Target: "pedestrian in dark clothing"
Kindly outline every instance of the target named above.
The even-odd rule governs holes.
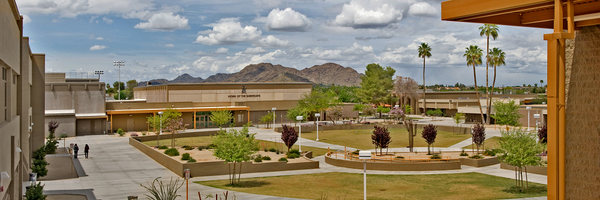
[[[77,155],[79,150],[79,146],[78,148],[77,144],[75,144],[73,149],[74,151],[74,158],[77,159]]]
[[[86,160],[87,159],[89,154],[89,149],[90,149],[88,145],[89,144],[86,144],[84,150]]]

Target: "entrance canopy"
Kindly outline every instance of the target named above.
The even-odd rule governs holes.
[[[555,9],[554,11],[555,0],[450,0],[441,3],[442,13],[442,20],[449,21],[453,21],[481,23],[528,27],[544,28],[553,29],[554,25]],[[574,27],[576,30],[583,26],[600,25],[600,1],[590,0],[573,0],[574,22]],[[568,26],[567,19],[568,13],[567,5],[567,1],[563,1],[563,14],[564,24]]]

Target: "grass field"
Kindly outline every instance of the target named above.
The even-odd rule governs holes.
[[[374,149],[375,147],[372,143],[371,137],[372,133],[372,129],[356,129],[354,130],[335,130],[319,131],[319,138],[320,142],[333,144],[361,149]],[[439,131],[433,147],[448,147],[471,137],[471,134],[455,134],[451,132],[442,131]],[[388,129],[392,138],[390,148],[403,148],[408,146],[408,132],[404,129]],[[427,147],[427,144],[421,136],[422,129],[419,129],[416,136],[414,138],[414,147]],[[301,137],[313,140],[316,140],[316,131],[312,132],[303,132]]]
[[[491,149],[496,148],[496,149],[500,148],[500,143],[499,145],[500,137],[493,137],[491,138],[486,139],[484,143],[484,147],[480,147],[480,150]],[[473,146],[469,145],[466,146],[461,149],[475,149],[477,148],[476,145],[473,144]]]
[[[367,191],[368,199],[439,199],[452,200],[491,199],[520,198],[542,196],[546,196],[546,185],[533,183],[529,183],[529,193],[516,193],[514,189],[515,182],[511,179],[476,173],[461,173],[459,174],[419,175],[367,175]],[[219,188],[232,191],[274,196],[308,199],[350,200],[363,198],[363,175],[348,173],[324,173],[322,174],[313,174],[242,179],[241,185],[235,186],[229,186],[227,180],[195,182],[204,185]]]
[[[176,138],[175,146],[180,147],[186,145],[195,147],[202,146],[206,146],[212,143],[212,139],[211,136],[197,136],[199,137]],[[278,145],[274,142],[268,141],[258,140],[260,148],[259,153],[265,148],[269,149],[272,148],[278,148],[282,151],[287,152],[287,148],[284,144],[281,148],[282,143],[277,143]],[[304,151],[313,151],[313,155],[314,157],[318,156],[323,155],[327,152],[327,149],[318,148],[314,147],[303,146],[302,149]],[[168,135],[159,141],[160,145],[166,145],[170,147],[171,143],[170,137]],[[156,140],[151,141],[142,142],[149,146],[156,146]],[[298,149],[298,145],[294,145],[291,149]]]

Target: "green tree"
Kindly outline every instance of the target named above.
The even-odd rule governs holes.
[[[111,87],[110,83],[106,83],[106,93],[109,94],[116,93],[116,92],[115,88]]]
[[[245,125],[241,130],[231,129],[219,131],[219,134],[214,138],[213,143],[216,147],[213,151],[213,155],[217,158],[226,162],[230,167],[229,171],[229,175],[230,184],[234,184],[239,183],[242,172],[242,163],[252,160],[252,156],[259,148],[258,143],[255,139],[256,133],[249,134],[248,127],[250,125]],[[239,162],[239,174],[236,183],[236,166]],[[231,166],[233,163],[233,170],[231,170]]]
[[[48,195],[43,195],[43,185],[41,185],[41,182],[36,183],[38,184],[34,184],[27,189],[26,192],[25,199],[28,200],[45,200],[47,196]]]
[[[355,104],[353,108],[353,112],[354,111],[358,112],[358,123],[362,122],[361,117],[363,114],[361,113],[366,106],[365,104],[361,103],[357,104]]]
[[[210,120],[219,126],[220,130],[222,130],[222,125],[229,123],[234,119],[233,114],[231,111],[222,109],[224,110],[220,110],[212,111],[211,112]]]
[[[158,129],[162,127],[163,130],[167,128],[169,120],[173,119],[177,119],[177,118],[182,116],[181,111],[180,113],[177,109],[167,108],[166,109],[163,113],[162,118],[157,112],[155,115],[147,117],[147,123],[149,124],[150,128],[152,128],[157,135],[160,130]]]
[[[113,88],[114,86],[115,90],[118,90],[120,87],[120,90],[125,90],[126,85],[122,82],[115,81],[113,84]]]
[[[489,57],[489,65],[493,66],[493,70],[494,76],[493,74],[492,90],[490,94],[488,96],[488,101],[487,108],[490,108],[492,103],[491,100],[491,93],[493,93],[493,90],[495,86],[496,78],[496,74],[497,76],[496,70],[497,66],[506,65],[505,60],[505,52],[504,52],[500,49],[496,47],[491,50]],[[492,109],[487,109],[487,113],[488,119],[486,120],[490,121],[489,116],[490,118],[490,110]]]
[[[495,114],[491,116],[496,120],[496,124],[503,125],[519,126],[521,125],[519,121],[519,119],[523,116],[519,113],[519,109],[520,105],[519,105],[514,101],[516,100],[509,100],[509,101],[505,103],[501,101],[494,101],[493,106],[493,107]]]
[[[537,166],[541,165],[541,157],[537,156],[539,154],[543,151],[543,146],[539,143],[536,142],[536,135],[528,132],[522,129],[517,129],[509,131],[502,131],[502,136],[499,141],[501,148],[506,152],[499,155],[498,158],[502,162],[515,167],[515,171],[516,191],[523,191],[523,170],[524,168],[527,178],[527,166]],[[526,178],[525,182],[528,186],[528,181]]]
[[[297,122],[296,119],[297,116],[303,116],[303,119],[307,119],[308,117],[308,112],[305,108],[298,106],[297,106],[293,108],[288,110],[286,116],[287,119],[291,121]]]
[[[455,122],[460,131],[460,123],[463,122],[464,122],[465,118],[465,113],[461,112],[459,112],[455,114],[452,118],[454,122],[454,124]]]
[[[343,112],[342,107],[338,106],[333,106],[335,107],[331,107],[326,110],[326,115],[332,122],[335,126],[337,120],[343,115]]]
[[[390,101],[391,96],[391,92],[394,86],[392,77],[395,73],[394,69],[388,66],[385,69],[377,63],[373,63],[366,66],[367,69],[364,76],[361,76],[361,87],[357,90],[356,95],[362,102],[367,103],[371,103],[379,105],[381,103]]]
[[[497,25],[493,24],[484,24],[483,26],[479,27],[480,32],[480,36],[486,35],[485,36],[487,37],[486,56],[486,93],[488,97],[486,100],[486,105],[491,105],[491,92],[487,89],[489,89],[488,72],[489,64],[491,64],[491,60],[489,52],[489,40],[491,35],[494,40],[498,37],[498,35],[499,29]],[[489,124],[490,118],[490,109],[487,109],[487,119],[486,124]]]
[[[486,122],[484,117],[480,100],[478,87],[477,84],[476,71],[475,67],[482,64],[482,51],[478,46],[474,45],[470,45],[470,46],[466,48],[465,55],[464,53],[463,57],[466,57],[467,65],[468,66],[472,66],[473,68],[474,78],[474,82],[477,99],[481,117],[482,123]]]
[[[304,96],[298,101],[298,106],[305,108],[308,112],[313,113],[320,113],[330,107],[335,106],[342,105],[336,98],[335,93],[330,91],[326,92],[319,90],[314,90],[310,93],[302,95]]]
[[[270,122],[271,124],[274,120],[274,115],[270,112],[267,113],[267,114],[261,117],[259,122],[261,123],[265,123],[267,128],[269,128]]]
[[[171,132],[171,148],[174,148],[175,142],[174,138],[174,134],[175,134],[180,131],[184,131],[187,127],[190,124],[184,124],[183,121],[183,117],[182,119],[180,115],[179,117],[178,117],[174,119],[169,119],[168,123],[167,121],[167,127],[164,129],[168,132]]]
[[[421,43],[421,44],[418,48],[418,54],[420,58],[423,58],[423,101],[424,99],[423,108],[424,108],[423,111],[425,112],[427,111],[426,104],[426,97],[425,93],[426,89],[425,80],[425,61],[427,56],[427,58],[431,57],[431,47],[426,43]]]

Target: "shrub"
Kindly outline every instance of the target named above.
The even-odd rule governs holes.
[[[294,150],[290,150],[289,153],[301,154],[300,153],[300,151],[295,149]]]
[[[461,151],[460,156],[469,156],[468,153],[466,153],[463,149],[462,152]]]
[[[361,150],[356,150],[350,153],[353,155],[359,155],[359,151]]]
[[[142,134],[144,137],[147,133],[148,132],[142,132]]]
[[[190,163],[194,163],[197,161],[195,159],[191,158],[186,162]]]
[[[266,148],[263,149],[264,152],[268,152],[268,149]]]
[[[195,148],[191,146],[187,146],[183,149],[188,150],[192,150]]]
[[[277,149],[273,148],[269,149],[270,152],[277,152]]]
[[[300,156],[300,154],[299,153],[295,153],[291,152],[287,154],[287,158],[294,159],[295,158],[299,158]]]
[[[46,167],[48,165],[49,165],[45,160],[46,152],[44,145],[37,150],[33,152],[33,165],[31,166],[32,172],[37,173],[38,177],[42,177],[47,175],[48,171]]]
[[[468,157],[471,159],[481,159],[485,158],[481,155],[477,154],[472,156]]]
[[[120,127],[117,131],[117,132],[120,136],[124,136],[125,134],[125,133]]]
[[[441,159],[441,156],[437,155],[439,154],[435,154],[431,156],[430,155],[430,159]]]
[[[133,137],[137,137],[140,136],[136,133],[133,133],[129,136]]]
[[[272,159],[268,156],[264,156],[263,158],[262,156],[262,160],[270,160]]]
[[[208,144],[210,145],[206,146],[206,149],[215,149],[216,147],[216,145],[214,144]]]
[[[289,162],[287,161],[289,160],[284,157],[281,158],[277,161],[284,162]]]
[[[488,149],[486,150],[485,150],[483,154],[487,156],[497,156],[495,155],[503,153],[505,152],[501,149]]]
[[[185,153],[183,154],[182,155],[181,160],[190,160],[191,158],[190,154],[189,153]]]
[[[402,156],[397,156],[394,158],[403,159],[405,158]]]
[[[163,146],[159,146],[158,149],[168,149],[168,146],[164,145]]]
[[[205,146],[200,146],[199,145],[198,150],[201,151],[207,147]]]
[[[175,148],[169,148],[171,149],[167,149],[164,153],[167,155],[172,156],[176,156],[180,155],[177,149]]]
[[[276,150],[276,154],[280,154],[280,151],[278,150]]]
[[[262,157],[259,156],[255,158],[254,161],[255,162],[262,162]]]
[[[26,195],[25,195],[27,200],[42,200],[46,199],[47,195],[43,195],[43,187],[45,187],[41,185],[41,182],[37,182],[39,183],[33,185],[26,190]]]

